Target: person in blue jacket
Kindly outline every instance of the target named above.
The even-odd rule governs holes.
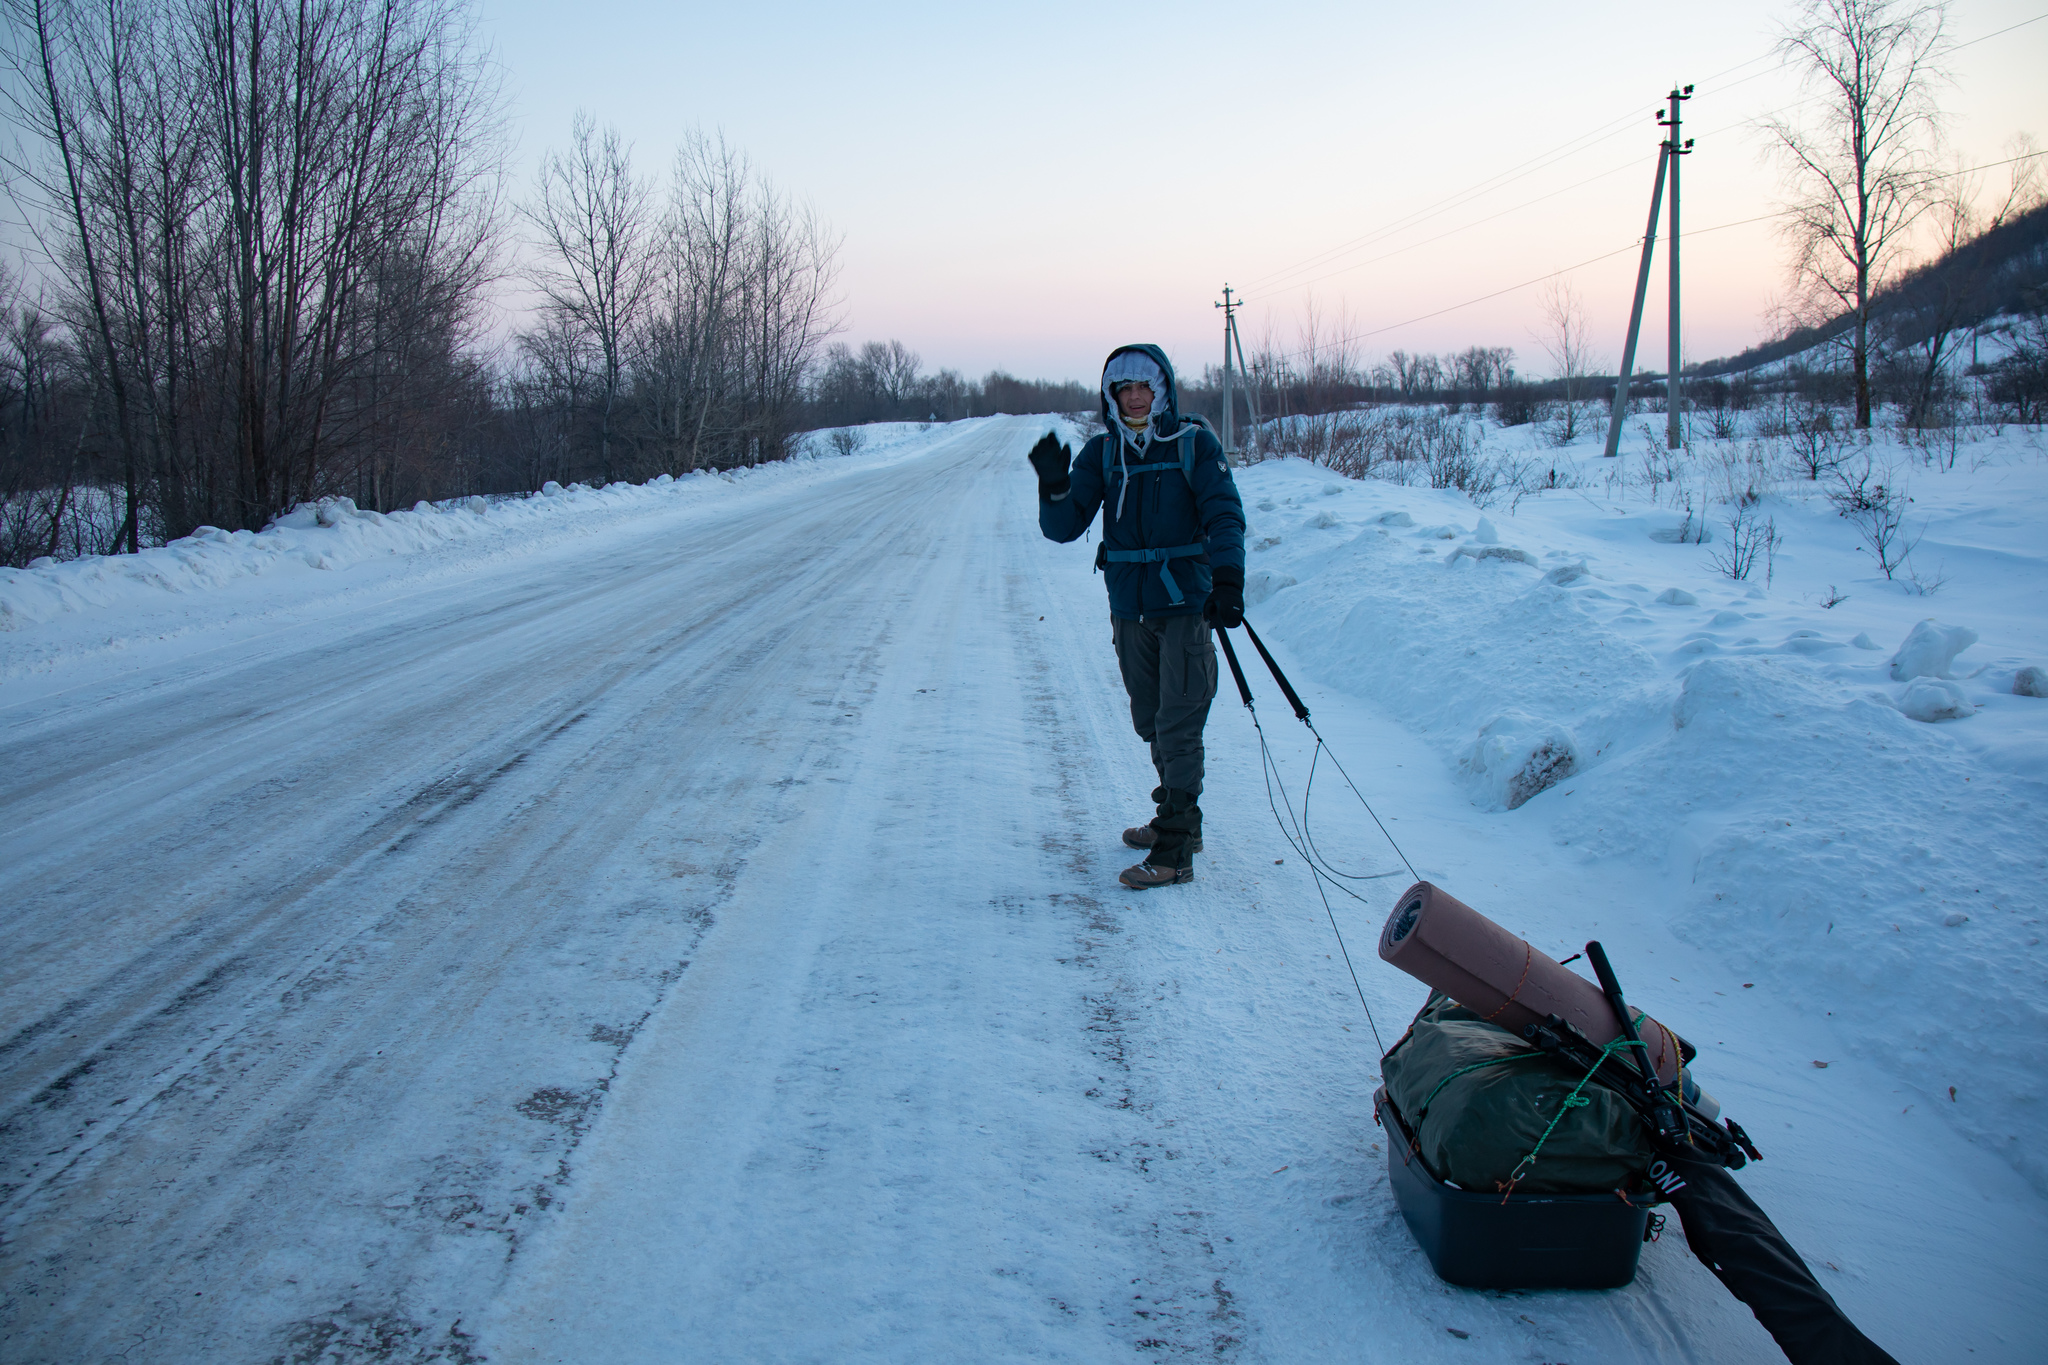
[[[1202,849],[1203,731],[1219,678],[1212,626],[1232,627],[1243,623],[1244,519],[1242,504],[1220,443],[1206,424],[1180,417],[1174,373],[1163,351],[1155,345],[1129,345],[1111,352],[1100,386],[1105,433],[1085,443],[1077,460],[1049,433],[1028,456],[1039,477],[1039,525],[1048,539],[1065,544],[1082,536],[1102,509],[1103,533],[1096,560],[1108,587],[1114,644],[1138,736],[1148,743],[1159,784],[1152,794],[1157,813],[1149,823],[1124,831],[1125,844],[1148,851],[1144,861],[1119,875],[1123,885],[1140,889],[1193,881],[1193,855]]]

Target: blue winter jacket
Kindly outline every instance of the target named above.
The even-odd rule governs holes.
[[[1063,543],[1079,538],[1103,509],[1103,549],[1110,553],[1199,547],[1200,553],[1153,562],[1097,561],[1105,574],[1113,617],[1139,619],[1201,612],[1210,592],[1213,565],[1245,566],[1243,506],[1217,437],[1198,423],[1180,420],[1173,369],[1158,346],[1118,347],[1105,365],[1101,397],[1106,433],[1087,442],[1073,462],[1070,492],[1058,498],[1040,498],[1040,528],[1049,539]],[[1150,360],[1164,383],[1154,383],[1154,405],[1142,438],[1123,426],[1109,391],[1112,370],[1144,369],[1140,358]],[[1182,471],[1182,442],[1193,442],[1194,457],[1185,477]],[[1167,575],[1182,598],[1175,604]],[[1107,443],[1109,471],[1105,477],[1104,447]]]

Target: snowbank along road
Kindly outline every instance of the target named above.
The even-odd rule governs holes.
[[[617,522],[597,541],[489,559],[423,589],[367,593],[214,649],[189,637],[97,657],[0,700],[0,1199],[0,1354],[10,1361],[1316,1360],[1739,1361],[1771,1358],[1771,1343],[1673,1237],[1647,1249],[1639,1282],[1613,1294],[1468,1294],[1435,1281],[1394,1211],[1369,1107],[1378,1050],[1310,885],[1271,825],[1250,730],[1227,695],[1213,717],[1208,846],[1196,885],[1139,896],[1113,885],[1152,776],[1128,724],[1088,548],[1043,543],[1021,454],[1043,423],[1002,419],[935,430],[927,454]],[[1871,1334],[1906,1359],[2025,1360],[2043,1333],[2041,1203],[2010,1168],[1931,1123],[1884,1150],[1881,1171],[1843,1170],[1845,1136],[1888,1098],[1804,1108],[1771,1078],[1811,1046],[1760,1000],[1708,1081],[1773,1157],[1744,1177]],[[1311,691],[1323,730],[1398,797],[1392,826],[1422,871],[1521,929],[1603,934],[1626,973],[1706,979],[1719,968],[1644,917],[1637,874],[1572,872],[1572,896],[1527,899],[1517,877],[1563,885],[1550,845],[1474,808],[1429,749],[1356,703]],[[1420,1001],[1419,987],[1360,961],[1385,1042]],[[1333,811],[1327,839],[1389,875],[1399,866]],[[1341,906],[1356,956],[1386,907]],[[1267,720],[1288,764],[1304,757],[1278,705]]]

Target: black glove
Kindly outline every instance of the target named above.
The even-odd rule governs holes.
[[[1049,432],[1032,447],[1028,457],[1038,476],[1041,498],[1052,499],[1062,497],[1069,491],[1071,484],[1069,471],[1071,452],[1068,447],[1060,443],[1054,433]]]
[[[1232,628],[1242,625],[1244,620],[1243,569],[1230,565],[1219,565],[1214,568],[1212,588],[1203,610],[1204,619],[1221,628]]]

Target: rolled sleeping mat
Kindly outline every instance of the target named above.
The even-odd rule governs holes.
[[[1595,1044],[1603,1046],[1622,1034],[1620,1024],[1601,989],[1426,880],[1402,893],[1380,936],[1379,953],[1385,961],[1448,996],[1486,1020],[1522,1036],[1525,1028],[1555,1014],[1573,1025]],[[1668,1085],[1677,1079],[1682,1061],[1679,1036],[1653,1019],[1630,1008],[1659,1077]]]

